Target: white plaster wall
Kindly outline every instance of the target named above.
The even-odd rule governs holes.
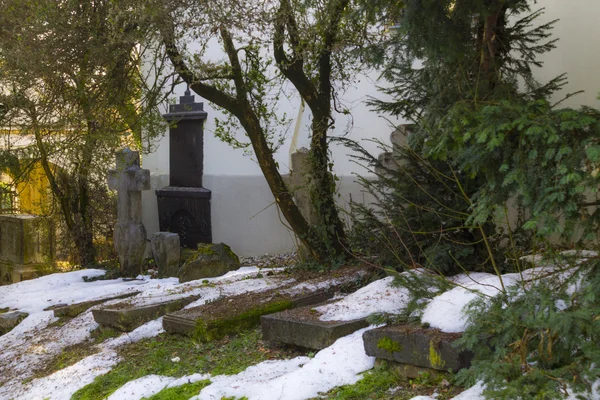
[[[567,73],[568,82],[563,91],[554,95],[552,101],[557,102],[567,94],[582,90],[586,91],[565,101],[561,106],[576,107],[584,105],[600,108],[600,102],[597,98],[600,91],[600,0],[544,0],[537,3],[538,8],[545,7],[545,13],[539,22],[548,22],[558,19],[553,30],[553,36],[559,39],[556,50],[539,57],[544,63],[543,68],[536,71],[536,75],[540,81],[545,82],[563,73]]]

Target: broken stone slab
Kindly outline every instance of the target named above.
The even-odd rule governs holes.
[[[145,305],[138,306],[125,303],[112,306],[107,308],[103,308],[92,310],[93,317],[98,324],[114,328],[120,331],[129,332],[149,321],[156,319],[166,314],[180,310],[188,304],[199,299],[200,295],[195,295],[182,298]]]
[[[73,318],[89,309],[94,306],[105,302],[113,300],[122,299],[134,296],[140,293],[139,291],[132,292],[115,296],[105,297],[100,299],[70,304],[58,304],[45,308],[44,311],[49,311],[54,310],[54,317],[66,317]]]
[[[459,333],[446,333],[436,329],[422,327],[418,325],[405,324],[403,325],[395,325],[366,331],[363,335],[364,346],[366,354],[374,357],[412,366],[432,369],[442,371],[451,371],[455,372],[461,369],[469,367],[473,356],[471,352],[465,351],[460,351],[452,345],[463,335]]]
[[[196,280],[220,276],[226,274],[227,272],[239,269],[241,265],[239,259],[236,254],[232,251],[230,247],[223,243],[211,244],[199,243],[197,250],[188,257],[179,271],[179,278],[181,283]]]
[[[179,272],[181,251],[180,248],[180,238],[177,233],[165,232],[156,232],[151,237],[151,246],[152,254],[158,270],[158,278],[177,277]]]
[[[10,331],[19,324],[23,320],[30,314],[19,311],[13,311],[11,312],[7,312],[0,314],[0,335],[4,335]]]
[[[313,306],[287,310],[278,313],[267,315],[261,317],[261,327],[264,340],[285,343],[312,349],[320,350],[330,346],[338,339],[354,332],[369,325],[365,318],[348,321],[323,321],[319,320],[321,313],[313,309]]]
[[[255,326],[259,324],[261,316],[296,307],[320,303],[333,297],[335,290],[330,290],[292,295],[281,293],[277,288],[267,291],[248,294],[247,293],[227,298],[223,298],[217,301],[166,315],[163,319],[163,327],[167,332],[185,335],[201,341],[206,342],[219,339],[227,335],[236,333]]]

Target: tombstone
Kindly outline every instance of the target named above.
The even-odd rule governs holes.
[[[202,187],[203,167],[203,123],[208,114],[203,110],[203,103],[196,103],[188,88],[184,96],[180,96],[180,104],[170,105],[169,112],[162,117],[171,123],[169,138],[170,150],[170,186],[156,191],[159,216],[159,226],[161,231],[178,233],[183,247],[195,249],[199,243],[212,243],[210,198],[211,200],[211,191]]]
[[[146,243],[146,232],[142,222],[142,205],[141,190],[150,190],[150,170],[140,169],[139,153],[127,148],[116,153],[116,170],[109,170],[108,183],[110,189],[117,190],[118,198],[118,220],[114,229],[114,241],[120,264],[120,269],[123,276],[134,277],[141,273]]]
[[[293,192],[294,199],[300,211],[309,224],[316,224],[318,219],[315,208],[311,203],[309,186],[310,182],[310,167],[309,150],[303,147],[291,155],[291,169],[287,184],[289,185],[289,189]]]
[[[152,235],[151,240],[151,246],[152,254],[158,269],[158,278],[176,277],[178,276],[180,264],[180,238],[178,234],[169,232],[157,232]]]

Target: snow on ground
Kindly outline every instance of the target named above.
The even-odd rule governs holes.
[[[389,277],[376,281],[358,290],[339,301],[319,307],[314,309],[321,313],[320,320],[325,321],[348,321],[367,317],[374,313],[397,313],[404,308],[408,299],[408,290],[404,288],[391,286],[394,277]]]
[[[149,375],[127,383],[118,390],[108,397],[108,400],[139,399],[146,397],[150,397],[160,391],[175,380],[176,378],[153,375]]]
[[[203,379],[210,379],[212,383],[200,391],[199,395],[192,398],[199,400],[219,400],[223,397],[246,397],[250,400],[299,400],[311,398],[338,386],[356,383],[361,378],[360,373],[373,368],[375,358],[365,355],[362,334],[372,327],[362,329],[350,335],[339,339],[331,346],[318,352],[314,358],[299,357],[289,360],[269,360],[248,368],[237,375],[226,376],[194,375],[177,379],[154,375],[141,378],[131,382],[112,395],[108,400],[138,400],[158,392],[162,388],[178,386],[189,382],[193,382]]]
[[[487,296],[494,296],[500,292],[502,286],[498,277],[490,274],[485,275],[476,280],[472,280],[461,277],[457,279],[461,285],[443,293],[431,300],[425,308],[421,320],[424,323],[428,323],[431,327],[440,329],[445,332],[463,332],[466,328],[466,320],[462,309],[469,303],[482,295]],[[504,285],[508,286],[518,283],[517,277],[509,276],[503,276]]]
[[[99,347],[100,353],[71,367],[76,369],[65,376],[64,370],[45,378],[33,380],[25,385],[21,384],[65,348],[85,341],[98,326],[93,317],[91,309],[70,320],[62,326],[48,326],[57,320],[51,311],[43,311],[47,306],[95,300],[134,291],[142,292],[131,299],[147,304],[162,301],[171,296],[188,296],[195,293],[201,297],[195,304],[200,304],[223,295],[232,295],[252,291],[259,291],[278,286],[289,281],[279,281],[275,278],[248,279],[260,271],[254,267],[245,267],[220,277],[180,284],[176,278],[150,280],[147,276],[137,280],[127,281],[121,279],[84,282],[83,276],[93,277],[103,275],[103,270],[83,270],[51,275],[10,285],[0,287],[0,309],[8,307],[31,314],[11,331],[0,338],[0,398],[37,398],[37,393],[46,393],[40,398],[62,399],[62,392],[67,393],[75,385],[73,392],[88,383],[85,377],[102,375],[118,361],[114,356],[114,349],[124,344],[162,333],[162,318],[152,321],[127,334],[108,340]],[[53,386],[66,387],[54,393]],[[112,304],[125,300],[114,300],[103,305]],[[32,392],[31,396],[21,396],[17,394]]]
[[[260,291],[291,282],[272,278],[249,279],[259,270],[255,268],[244,268],[222,277],[180,284],[174,279],[146,279],[126,282],[120,279],[83,283],[82,276],[99,276],[103,271],[91,270],[57,274],[0,288],[0,308],[9,307],[29,312],[30,316],[12,331],[0,338],[0,399],[15,398],[60,400],[69,398],[74,392],[110,370],[119,360],[116,351],[118,346],[162,333],[162,319],[151,321],[132,332],[106,341],[98,346],[98,353],[49,376],[22,383],[34,369],[61,351],[65,347],[85,340],[97,326],[89,310],[60,327],[48,327],[55,319],[50,311],[42,311],[49,305],[90,300],[134,290],[143,292],[128,301],[137,304],[145,304],[193,294],[200,295],[199,299],[187,307],[197,306],[222,296],[229,296],[250,291]],[[204,400],[246,396],[250,399],[307,399],[340,385],[356,383],[361,377],[361,373],[373,368],[374,358],[364,355],[362,333],[370,327],[341,338],[331,346],[317,353],[314,358],[300,357],[290,360],[271,360],[253,366],[234,376],[214,376],[195,374],[178,379],[152,375],[127,383],[110,397],[111,400],[134,400],[150,396],[167,387],[172,387],[209,378],[212,383],[201,391],[195,399]],[[501,287],[498,277],[490,274],[475,273],[452,278],[456,287],[434,298],[425,308],[422,321],[448,332],[458,332],[466,329],[462,308],[478,296],[495,296]],[[402,311],[408,300],[408,290],[390,285],[394,278],[388,277],[375,282],[333,303],[316,308],[322,315],[321,320],[351,320],[365,317],[373,313],[393,313]],[[458,400],[481,400],[483,387],[479,384],[454,398]],[[516,285],[522,276],[518,274],[503,275],[504,286]],[[525,279],[533,277],[534,271],[523,274]],[[414,400],[425,400],[433,398],[421,396]]]
[[[0,399],[18,398],[35,400],[39,399],[58,400],[68,400],[79,389],[92,382],[97,377],[110,371],[120,360],[114,350],[121,345],[136,342],[145,338],[153,337],[163,332],[162,325],[162,317],[143,325],[131,332],[108,340],[99,346],[99,353],[87,357],[77,363],[45,377],[35,379],[24,385],[20,379],[10,381],[0,387]]]

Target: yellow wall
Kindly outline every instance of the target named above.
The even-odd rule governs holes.
[[[16,185],[16,191],[18,198],[17,208],[19,212],[24,213],[38,215],[46,214],[50,205],[50,187],[49,182],[39,162],[30,167],[29,173],[24,180]]]

